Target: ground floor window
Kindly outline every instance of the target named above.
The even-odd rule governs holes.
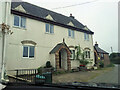
[[[35,46],[23,46],[23,57],[30,58],[34,58]]]
[[[85,51],[85,58],[90,58],[90,51]]]
[[[70,50],[71,52],[70,59],[75,59],[75,50]]]

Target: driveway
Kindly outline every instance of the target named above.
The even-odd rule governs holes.
[[[106,72],[96,77],[95,78],[88,81],[89,82],[101,83],[105,83],[118,84],[118,65],[115,65],[114,69],[108,72]]]
[[[112,68],[110,67],[111,68],[107,68],[100,70],[87,71],[83,72],[83,71],[71,73],[62,74],[58,75],[53,75],[53,83],[63,83],[76,82],[87,82],[92,79],[102,74],[110,71],[113,70],[113,66]]]

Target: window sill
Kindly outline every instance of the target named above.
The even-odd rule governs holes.
[[[83,40],[89,42],[91,40]]]
[[[28,59],[26,60],[30,59],[28,60],[34,60],[35,58],[23,57],[21,58],[24,59]]]
[[[13,26],[13,28],[24,29],[22,30],[26,30],[28,29],[17,26]]]
[[[75,39],[75,37],[72,37],[68,36],[68,38]]]
[[[45,32],[45,34],[52,35],[54,35],[54,33]]]

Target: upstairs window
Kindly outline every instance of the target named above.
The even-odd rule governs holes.
[[[101,59],[104,59],[104,55],[105,54],[101,53]]]
[[[84,40],[90,41],[89,40],[89,34],[85,33],[84,34]]]
[[[35,47],[33,46],[23,46],[23,57],[30,58],[34,58]]]
[[[14,26],[24,28],[26,28],[26,18],[21,16],[14,15]]]
[[[54,32],[54,26],[51,24],[46,23],[46,33],[48,33],[53,34]]]
[[[68,29],[68,36],[74,38],[74,30]]]

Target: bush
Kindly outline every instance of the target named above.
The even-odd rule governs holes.
[[[116,64],[120,64],[120,57],[114,57],[116,58],[112,58],[111,61],[112,63]]]
[[[104,63],[102,61],[99,63],[99,67],[102,68],[104,67]]]
[[[112,63],[111,62],[108,66],[107,64],[107,67],[112,67],[116,66]]]
[[[37,69],[39,74],[42,74],[42,71],[43,67],[40,67]]]
[[[84,60],[80,60],[80,64],[85,65],[87,65],[89,62],[90,61]]]
[[[51,63],[52,62],[48,61],[46,63],[46,68],[48,68],[52,67]]]

